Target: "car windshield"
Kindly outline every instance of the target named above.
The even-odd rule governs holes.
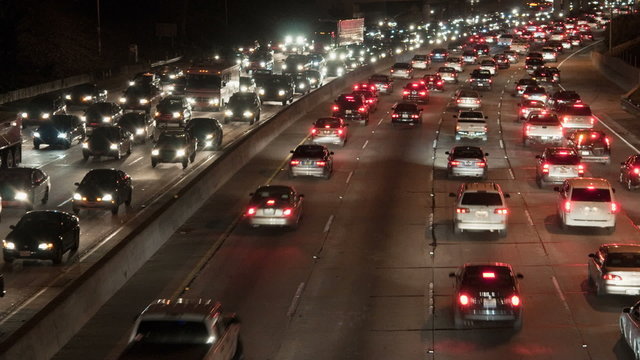
[[[176,319],[177,320],[147,320],[141,321],[138,327],[136,336],[141,343],[181,344],[206,344],[210,336],[204,323],[200,321],[188,321]]]
[[[98,187],[105,187],[112,186],[116,181],[116,175],[115,171],[104,169],[102,170],[93,170],[86,174],[81,183],[83,185],[94,185]]]
[[[461,205],[467,205],[490,206],[502,206],[502,200],[499,193],[477,192],[466,192],[463,196],[461,201]]]
[[[315,123],[316,128],[317,127],[326,127],[335,128],[340,127],[341,124],[339,119],[331,118],[321,118],[323,119],[318,119]]]
[[[158,145],[166,146],[175,147],[183,146],[186,142],[184,136],[180,135],[172,135],[162,134],[158,140]]]
[[[107,103],[98,103],[91,105],[87,110],[87,114],[107,114],[111,112],[111,104]]]
[[[55,115],[51,117],[51,122],[54,126],[62,128],[66,128],[71,127],[74,123],[74,118],[76,117],[69,115]]]
[[[105,127],[98,127],[93,130],[91,137],[95,137],[97,138],[102,137],[110,139],[117,139],[119,136],[119,129],[116,127],[109,127],[103,126]]]
[[[640,253],[619,253],[609,253],[605,261],[605,266],[610,267],[623,267],[636,268],[640,267]]]
[[[194,130],[201,131],[214,131],[216,127],[214,124],[214,120],[213,119],[203,118],[193,118],[189,123],[188,127]]]
[[[144,115],[140,116],[142,115],[135,113],[127,113],[119,120],[118,125],[125,126],[129,125],[136,126],[140,126],[144,125]]]
[[[476,288],[480,288],[488,286],[494,287],[511,288],[515,286],[515,282],[510,270],[506,267],[500,266],[466,266],[461,283],[462,286],[467,286]]]
[[[611,202],[611,194],[609,189],[589,188],[573,188],[571,195],[571,200],[574,201],[597,202]]]
[[[15,227],[19,229],[24,229],[31,230],[39,228],[52,228],[60,226],[61,215],[54,212],[45,211],[47,212],[36,211],[25,214],[21,219]]]
[[[412,112],[417,111],[417,106],[416,104],[402,103],[403,104],[398,104],[396,105],[394,110],[397,112]]]

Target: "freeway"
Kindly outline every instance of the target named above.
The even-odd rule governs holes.
[[[7,295],[0,304],[0,338],[4,338],[19,327],[39,309],[57,294],[69,275],[69,266],[78,262],[93,262],[90,258],[99,256],[114,244],[109,241],[128,228],[127,224],[174,185],[194,176],[217,158],[223,151],[199,151],[196,156],[196,161],[184,171],[179,164],[161,164],[152,170],[150,162],[151,143],[136,145],[130,155],[118,160],[106,158],[83,160],[81,146],[75,144],[69,150],[43,148],[39,150],[33,150],[31,134],[34,128],[26,128],[23,134],[23,162],[20,166],[41,168],[51,178],[51,191],[47,205],[37,205],[34,209],[53,209],[71,212],[71,197],[75,190],[74,182],[79,182],[91,168],[118,168],[128,173],[133,179],[134,190],[132,206],[128,208],[122,207],[118,216],[112,216],[110,212],[100,210],[88,211],[82,210],[79,216],[81,224],[80,247],[78,253],[65,255],[63,266],[51,266],[50,261],[29,261],[19,260],[11,265],[2,263],[2,271],[5,276]],[[247,132],[251,127],[245,123],[236,122],[223,126],[224,135],[223,147]],[[6,234],[10,231],[9,226],[16,223],[24,213],[23,208],[4,208],[3,212],[0,234]],[[280,110],[283,106],[263,103],[261,121],[266,121]],[[109,101],[117,102],[123,87],[117,86],[109,89]],[[193,117],[212,117],[222,120],[222,113],[195,111]],[[82,116],[82,108],[70,108],[70,113]]]
[[[504,239],[492,234],[452,234],[453,201],[447,194],[455,191],[462,180],[445,178],[446,150],[455,145],[453,111],[448,105],[455,86],[450,84],[444,93],[432,93],[422,127],[392,128],[388,112],[406,81],[398,80],[392,96],[382,96],[375,118],[368,127],[352,126],[350,139],[344,148],[335,148],[335,173],[329,181],[314,179],[288,179],[283,170],[290,150],[306,139],[311,121],[328,113],[330,104],[322,103],[309,111],[305,119],[291,126],[212,197],[55,357],[55,359],[114,358],[125,346],[133,317],[157,297],[215,298],[229,311],[237,312],[243,321],[242,336],[247,359],[630,359],[634,357],[620,336],[617,321],[621,308],[632,304],[636,297],[596,297],[586,280],[586,255],[607,242],[633,242],[638,236],[636,225],[640,219],[637,195],[617,185],[618,163],[637,150],[640,130],[629,125],[630,117],[617,109],[620,90],[597,73],[589,63],[589,49],[560,58],[564,87],[578,91],[600,119],[598,127],[612,134],[614,130],[611,165],[588,164],[587,175],[607,178],[617,189],[617,198],[622,207],[614,235],[591,229],[560,230],[555,210],[556,193],[548,188],[539,190],[535,183],[534,158],[543,148],[521,146],[521,125],[515,121],[517,99],[509,95],[516,80],[525,76],[521,63],[499,72],[492,91],[483,93],[483,112],[489,116],[489,141],[481,146],[489,154],[489,180],[497,182],[512,196],[507,202],[511,211],[508,235]],[[521,281],[525,323],[521,331],[491,326],[455,331],[452,312],[453,283],[447,275],[465,262],[500,261],[511,263],[525,278]],[[247,228],[237,221],[250,192],[263,183],[294,185],[305,197],[305,217],[297,231],[271,231]]]

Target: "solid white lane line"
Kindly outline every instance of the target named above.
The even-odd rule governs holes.
[[[369,140],[366,140],[362,147],[362,149],[365,149],[368,144]]]
[[[333,221],[334,217],[334,215],[332,214],[327,221],[327,222],[324,227],[323,232],[326,233],[329,231]]]
[[[292,317],[295,312],[304,289],[305,283],[301,282],[298,287],[290,305],[287,312],[287,317]]]
[[[24,302],[14,310],[5,317],[4,319],[0,320],[0,325],[4,324],[6,321],[10,319],[16,314],[31,303],[34,300],[47,290],[46,286],[37,292],[37,293],[30,297]]]
[[[552,281],[557,292],[559,296],[562,301],[564,306],[567,311],[570,311],[570,308],[563,293],[557,280],[555,276],[552,276]]]
[[[603,41],[604,40],[600,40],[595,42],[594,43],[587,46],[574,52],[569,55],[563,60],[558,64],[557,68],[560,68],[564,63],[565,62],[575,55],[582,51],[599,43]]]
[[[353,171],[351,171],[348,176],[346,180],[347,185],[350,181],[353,174]]]
[[[58,207],[62,207],[63,206],[72,200],[72,198],[69,198],[67,199],[58,205]]]
[[[144,158],[145,157],[141,156],[140,157],[132,161],[130,164],[131,165],[136,163]]]
[[[614,130],[600,118],[596,115],[594,115],[603,126],[604,126],[621,140],[633,150],[637,153],[640,153],[640,150],[639,150],[625,139],[617,132]]]

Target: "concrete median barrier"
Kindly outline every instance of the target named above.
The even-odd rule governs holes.
[[[0,359],[49,359],[72,338],[112,295],[116,293],[197,209],[255,155],[293,123],[304,118],[307,111],[318,103],[334,98],[353,82],[369,75],[389,68],[394,59],[386,59],[378,63],[361,68],[331,82],[283,109],[269,120],[250,130],[243,136],[229,143],[218,158],[208,160],[191,176],[171,187],[155,201],[132,218],[121,231],[112,234],[109,241],[81,262],[66,267],[57,288],[47,290],[55,293],[51,300],[37,310],[33,316],[0,344]]]

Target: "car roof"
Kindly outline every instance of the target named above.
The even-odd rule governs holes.
[[[465,192],[501,192],[500,186],[493,182],[470,182],[463,184]]]
[[[572,187],[585,188],[591,186],[599,188],[612,188],[608,180],[602,178],[584,177],[579,178],[571,178],[566,180]]]
[[[604,244],[600,247],[605,248],[608,253],[626,253],[635,252],[640,253],[640,244],[618,244],[612,243],[614,244]]]
[[[212,300],[205,300],[201,299],[195,300],[191,300],[179,299],[175,302],[167,299],[159,299],[148,306],[141,315],[142,319],[161,319],[165,318],[174,320],[187,318],[194,319],[198,319],[215,318],[215,316],[221,312],[221,304]]]

